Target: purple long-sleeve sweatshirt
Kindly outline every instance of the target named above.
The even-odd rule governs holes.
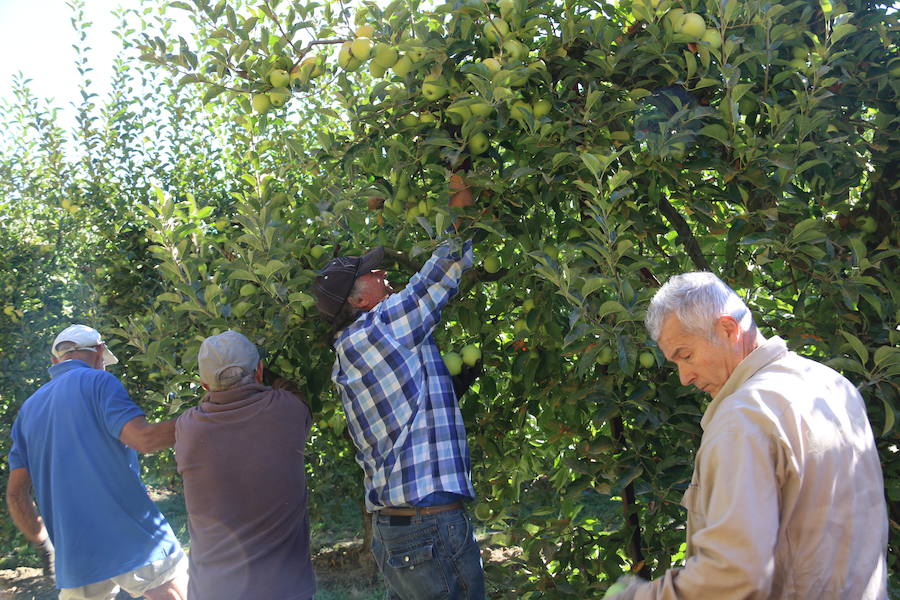
[[[314,596],[315,584],[310,556],[304,450],[311,423],[309,409],[294,394],[257,384],[248,384],[224,391],[208,393],[198,406],[185,412],[177,419],[175,452],[178,472],[182,475],[191,541],[189,552],[189,600],[245,600],[249,598],[277,598],[281,600],[308,600]]]

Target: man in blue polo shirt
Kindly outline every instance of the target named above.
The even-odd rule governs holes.
[[[143,596],[149,600],[177,600],[186,598],[186,559],[172,530],[149,497],[140,478],[137,452],[154,452],[174,445],[174,420],[151,425],[117,379],[105,371],[105,366],[119,362],[105,346],[98,331],[83,325],[72,325],[59,334],[53,344],[49,381],[24,402],[13,425],[7,500],[12,519],[28,540],[50,555],[55,546],[55,574],[61,600],[112,600],[121,588],[133,596]]]
[[[454,384],[432,335],[445,305],[456,293],[463,273],[472,266],[472,244],[451,240],[438,248],[403,290],[395,294],[379,266],[385,253],[379,247],[360,257],[336,257],[323,270],[313,288],[319,310],[332,327],[337,358],[331,375],[342,400],[350,434],[357,448],[357,462],[363,467],[367,509],[373,513],[372,552],[391,590],[391,597],[406,600],[441,598],[452,600],[480,600],[486,596],[480,551],[463,503],[474,498],[466,434]]]

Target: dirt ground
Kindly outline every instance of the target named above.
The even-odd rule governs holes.
[[[363,590],[378,585],[379,578],[375,564],[368,554],[360,556],[361,544],[346,543],[324,550],[314,556],[313,560],[318,586],[326,589],[338,586],[345,587],[350,580]],[[51,582],[43,578],[41,570],[36,568],[20,567],[15,569],[0,570],[0,600],[57,600],[57,591]],[[124,600],[132,598],[122,591],[116,600]]]

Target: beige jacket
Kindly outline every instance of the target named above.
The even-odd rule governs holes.
[[[887,598],[886,556],[888,527],[881,466],[863,401],[855,386],[832,369],[788,351],[784,340],[774,336],[744,359],[709,405],[701,421],[703,433],[691,483],[681,502],[688,511],[686,566],[667,571],[662,578],[632,587],[622,598],[673,600],[792,599],[815,600],[883,600]]]

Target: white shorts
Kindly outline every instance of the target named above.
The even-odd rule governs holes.
[[[184,553],[180,551],[163,559],[106,580],[78,587],[60,589],[59,600],[114,600],[121,588],[133,597],[137,598],[143,595],[146,591],[151,590],[179,577],[187,578],[188,561]]]

